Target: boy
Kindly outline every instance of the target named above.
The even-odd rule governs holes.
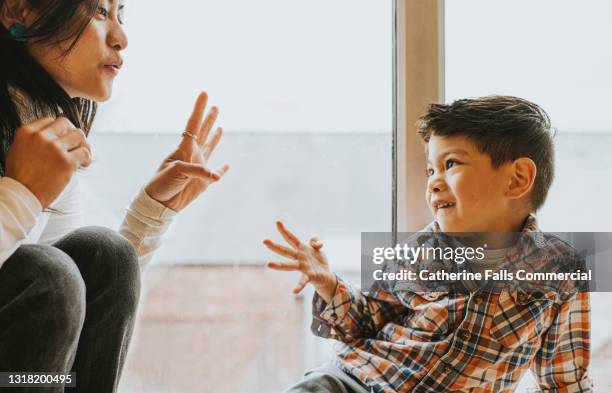
[[[313,333],[339,341],[333,363],[306,373],[305,378],[286,392],[307,392],[512,392],[525,371],[530,367],[544,392],[592,392],[591,382],[587,375],[589,360],[589,301],[587,292],[576,292],[554,297],[544,297],[531,293],[491,293],[471,292],[451,296],[446,292],[426,293],[388,291],[378,286],[368,293],[360,291],[334,274],[321,250],[323,244],[313,238],[307,246],[277,221],[278,230],[291,247],[285,247],[268,240],[263,243],[271,250],[294,261],[288,262],[268,262],[267,266],[277,270],[302,272],[301,278],[294,292],[298,293],[309,283],[315,287],[313,302]],[[427,146],[427,182],[426,199],[435,220],[422,231],[431,232],[511,232],[540,233],[533,213],[543,205],[553,178],[554,154],[550,123],[547,115],[539,106],[519,98],[504,95],[454,101],[451,105],[433,104],[419,122],[417,131]],[[487,267],[499,266],[510,249],[507,244],[498,244],[486,253]],[[559,253],[560,243],[547,238],[545,245],[534,241],[533,247],[540,247],[548,253]]]

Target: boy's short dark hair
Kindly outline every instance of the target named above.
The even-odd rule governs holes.
[[[417,123],[417,133],[427,143],[432,135],[445,137],[456,136],[466,136],[473,141],[480,152],[490,156],[494,168],[521,157],[527,157],[533,160],[537,168],[536,178],[531,196],[532,210],[537,210],[543,205],[554,176],[554,148],[552,139],[554,135],[547,113],[537,105],[521,98],[510,96],[486,96],[486,97],[458,100],[449,105],[441,104],[431,104],[426,112]]]

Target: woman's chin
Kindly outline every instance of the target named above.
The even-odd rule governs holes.
[[[97,102],[103,102],[107,101],[111,98],[112,92],[112,84],[106,84],[106,83],[94,89],[83,90],[76,94],[72,95],[74,97],[78,97],[90,100]]]
[[[97,98],[92,98],[93,101],[100,102],[104,102],[108,101],[111,97],[111,93],[113,93],[109,91],[108,94],[102,95]]]
[[[112,94],[112,84],[107,85],[109,86],[104,86],[93,94],[91,94],[88,98],[91,100],[98,102],[104,102],[109,100]]]

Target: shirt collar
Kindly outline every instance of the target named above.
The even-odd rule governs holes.
[[[522,227],[521,232],[526,235],[521,236],[519,241],[519,245],[524,245],[523,243],[526,241],[530,242],[530,244],[538,248],[542,248],[546,246],[545,238],[543,232],[539,228],[537,217],[531,212],[526,218],[524,222]],[[438,222],[434,220],[424,228],[421,232],[428,232],[436,234],[442,233],[441,229]]]
[[[532,212],[526,218],[523,224],[521,231],[522,232],[530,233],[535,232],[541,232],[539,229],[538,221],[536,217]],[[429,224],[421,231],[425,232],[429,232],[438,233],[442,232],[438,222],[434,220]]]

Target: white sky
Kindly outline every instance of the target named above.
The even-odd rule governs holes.
[[[177,1],[145,0],[126,0],[126,28],[130,42],[125,56],[127,65],[115,82],[115,94],[111,102],[102,108],[98,129],[118,131],[175,131],[183,128],[198,90],[205,89],[222,113],[219,122],[226,130],[263,131],[332,131],[391,132],[391,64],[392,55],[391,0],[186,0]]]
[[[446,0],[446,100],[467,96],[475,96],[494,93],[518,95],[536,102],[546,110],[559,131],[612,131],[611,103],[612,79],[612,2],[608,0],[577,1],[573,0],[476,0],[462,1]]]
[[[97,130],[177,132],[182,130],[198,90],[205,88],[221,111],[219,123],[229,131],[325,131],[390,132],[391,121],[391,0],[184,0],[172,2],[157,0],[127,0],[127,31],[130,43],[125,55],[126,65],[116,82],[113,100],[101,106]],[[446,0],[446,101],[461,97],[491,94],[513,94],[535,101],[546,109],[560,131],[612,131],[612,120],[609,115],[609,93],[612,89],[612,1],[591,0],[587,3],[567,0]]]

